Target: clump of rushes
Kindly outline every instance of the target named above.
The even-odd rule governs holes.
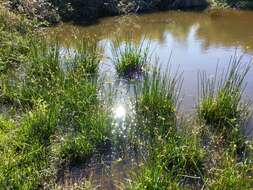
[[[2,82],[1,87],[3,98],[8,100],[12,104],[17,104],[21,107],[27,109],[32,107],[34,100],[41,99],[50,102],[50,98],[52,98],[52,93],[56,93],[58,91],[54,89],[56,89],[64,78],[64,74],[60,67],[60,55],[58,42],[50,45],[40,40],[34,40],[30,45],[29,62],[21,66],[24,74],[22,77],[16,77],[15,80],[10,80],[7,78]]]
[[[68,60],[66,57],[62,56],[62,50],[59,45],[57,41],[50,43],[45,42],[45,40],[41,39],[34,39],[30,44],[29,61],[22,66],[23,71],[25,75],[14,80],[8,80],[8,78],[2,80],[1,88],[2,92],[1,101],[4,102],[8,101],[17,104],[22,104],[22,107],[28,107],[32,105],[32,101],[40,98],[49,102],[50,102],[52,98],[59,96],[59,91],[64,85],[65,76],[70,74],[75,75],[82,75],[84,78],[91,74],[97,74],[99,66],[100,59],[99,54],[96,50],[97,50],[96,44],[83,41],[79,49],[76,53],[72,54]],[[66,52],[71,52],[70,50],[66,50]],[[68,63],[70,65],[62,65]]]
[[[131,189],[153,189],[157,190],[168,189],[174,190],[175,189],[189,189],[186,187],[190,187],[194,186],[196,188],[202,186],[204,178],[204,162],[205,152],[200,143],[199,139],[196,134],[189,132],[185,134],[179,133],[173,136],[161,139],[159,141],[153,149],[152,155],[149,155],[148,160],[142,168],[141,172],[135,177],[133,182],[130,185]]]
[[[149,61],[149,46],[144,47],[144,39],[140,44],[136,45],[133,41],[129,40],[124,44],[121,44],[119,40],[117,40],[112,43],[111,47],[112,51],[112,60],[117,72],[119,76],[130,78],[137,74],[141,74],[143,72],[146,65]]]
[[[97,90],[96,86],[86,79],[82,79],[78,76],[73,76],[71,75],[66,81],[64,92],[60,98],[60,110],[59,121],[60,130],[64,137],[60,143],[62,148],[61,153],[60,152],[62,158],[68,161],[77,161],[82,160],[86,158],[97,148],[101,146],[105,145],[110,135],[110,127],[109,118],[105,109],[99,105],[99,101],[97,95]]]
[[[228,69],[222,73],[222,77],[219,78],[217,72],[214,78],[209,78],[205,72],[199,74],[198,83],[199,81],[199,92],[200,102],[197,108],[198,117],[207,125],[209,126],[212,131],[221,134],[226,140],[231,141],[238,141],[242,133],[242,128],[246,123],[250,117],[249,104],[242,101],[243,94],[245,86],[244,84],[244,80],[250,68],[250,64],[243,64],[240,58],[232,57]]]
[[[74,68],[80,72],[93,75],[96,74],[98,74],[100,61],[101,61],[101,57],[99,53],[100,51],[100,50],[97,45],[96,41],[89,39],[83,39],[80,43],[79,45],[78,43],[77,51],[74,56],[73,62],[74,64]]]
[[[137,117],[140,133],[151,139],[157,135],[160,136],[160,135],[165,136],[171,133],[175,133],[176,129],[176,119],[177,109],[179,105],[179,97],[181,89],[182,83],[182,75],[178,71],[173,75],[170,64],[165,71],[161,71],[160,66],[156,64],[153,71],[145,75],[142,81],[139,86],[139,96],[137,99],[136,107]]]
[[[204,166],[204,160],[205,152],[201,145],[198,137],[199,133],[194,133],[189,130],[185,131],[186,127],[183,125],[178,127],[179,123],[177,120],[177,109],[179,105],[179,99],[182,83],[182,79],[181,75],[178,71],[173,75],[171,65],[168,66],[163,73],[160,67],[156,65],[155,69],[152,73],[145,76],[143,82],[139,85],[140,94],[137,100],[136,107],[138,136],[141,136],[142,142],[149,141],[146,145],[148,155],[141,171],[130,185],[130,189],[184,189],[189,183],[198,185],[202,183]]]

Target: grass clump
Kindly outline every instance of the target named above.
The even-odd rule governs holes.
[[[137,100],[136,107],[137,118],[138,122],[139,128],[143,134],[149,136],[151,139],[157,135],[165,136],[172,133],[175,133],[176,127],[176,118],[177,110],[179,103],[179,95],[181,90],[182,80],[181,74],[177,73],[173,75],[170,66],[162,73],[160,66],[155,66],[154,71],[144,76],[143,82],[139,86],[140,95]]]
[[[28,61],[26,64],[22,65],[21,69],[24,74],[22,77],[16,77],[15,80],[3,76],[1,85],[2,97],[1,95],[2,102],[6,102],[18,104],[22,107],[31,107],[33,100],[42,99],[48,102],[55,102],[51,98],[59,97],[62,87],[64,87],[64,82],[67,75],[79,75],[85,78],[90,74],[95,75],[97,74],[100,60],[100,58],[96,49],[97,49],[95,44],[87,43],[83,41],[80,50],[69,58],[71,61],[65,59],[62,55],[62,50],[59,46],[59,42],[55,41],[51,43],[47,43],[44,39],[34,39],[30,43],[30,48],[28,56]],[[71,64],[75,62],[75,65]]]
[[[97,71],[99,60],[98,53],[93,45],[91,50],[86,48],[92,47],[89,45],[84,45],[78,54],[70,58],[75,61],[79,55],[77,64],[66,67],[61,63],[66,63],[61,54],[61,49],[57,42],[49,44],[40,40],[42,39],[36,39],[31,45],[27,63],[21,67],[23,75],[13,78],[4,77],[1,86],[1,104],[10,104],[19,116],[19,121],[10,132],[3,133],[4,138],[0,146],[3,152],[0,158],[1,163],[7,163],[0,166],[1,177],[0,178],[0,186],[12,189],[37,189],[40,187],[47,187],[54,178],[49,175],[55,172],[61,167],[61,163],[66,162],[73,162],[86,159],[99,147],[104,145],[108,140],[110,133],[110,128],[109,121],[106,110],[99,104],[98,89],[97,83],[92,82],[89,75]],[[4,119],[2,123],[6,123]]]
[[[59,121],[60,130],[63,135],[67,135],[66,139],[61,142],[62,149],[62,153],[63,158],[68,160],[77,161],[81,160],[88,156],[97,148],[104,145],[109,138],[110,134],[110,127],[108,115],[106,110],[102,107],[99,104],[96,85],[93,84],[87,80],[78,78],[74,77],[66,81],[64,92],[60,99],[60,110]]]
[[[134,179],[135,181],[130,184],[130,189],[154,189],[158,190],[163,189],[187,189],[190,183],[195,183],[198,185],[202,183],[204,168],[204,162],[205,152],[201,145],[198,135],[189,130],[190,131],[185,132],[186,128],[184,125],[179,125],[177,114],[177,109],[179,105],[179,99],[182,82],[182,78],[178,71],[172,75],[172,70],[170,66],[163,73],[160,67],[155,67],[155,69],[152,73],[145,76],[143,81],[139,87],[140,91],[140,95],[137,100],[136,107],[137,126],[143,142],[149,141],[146,146],[148,153],[141,171]]]
[[[95,75],[98,74],[101,57],[99,53],[100,50],[99,49],[95,41],[93,40],[87,39],[83,39],[79,45],[78,46],[77,51],[74,57],[73,64],[74,62],[74,68],[78,70],[83,73]]]
[[[197,108],[197,112],[200,119],[214,131],[219,133],[223,135],[225,139],[229,140],[230,136],[235,140],[239,138],[242,132],[242,128],[246,123],[250,117],[249,104],[247,104],[242,101],[244,88],[244,80],[250,68],[249,64],[246,65],[242,64],[241,60],[235,57],[231,59],[231,62],[226,72],[223,73],[223,77],[218,78],[216,73],[215,78],[208,78],[206,73],[199,73],[199,90],[200,102]],[[230,135],[235,133],[238,135]]]
[[[130,185],[132,189],[154,189],[158,190],[167,189],[189,189],[193,186],[197,188],[203,184],[205,151],[202,147],[198,138],[193,133],[189,133],[185,134],[177,133],[176,135],[161,139],[159,141],[153,149],[152,153],[149,156],[147,161],[143,167],[140,173],[134,178],[136,180]]]
[[[112,52],[113,56],[112,60],[116,68],[116,70],[119,76],[128,77],[132,77],[136,74],[140,74],[143,72],[146,65],[149,61],[149,50],[148,46],[144,48],[144,41],[137,45],[133,43],[135,42],[129,41],[122,45],[119,41],[120,40],[116,40],[111,46],[112,48]]]

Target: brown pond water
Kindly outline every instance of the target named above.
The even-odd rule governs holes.
[[[181,108],[183,112],[191,113],[197,100],[197,72],[203,70],[207,71],[210,76],[214,75],[216,68],[218,62],[220,70],[228,65],[230,57],[236,54],[239,56],[243,55],[243,61],[248,62],[253,56],[253,11],[227,11],[195,12],[168,11],[164,12],[140,15],[134,15],[104,18],[98,20],[93,24],[86,26],[78,26],[68,23],[61,24],[57,27],[50,29],[49,36],[57,34],[63,48],[75,48],[77,43],[84,37],[89,37],[98,39],[100,44],[104,47],[105,58],[101,67],[101,71],[111,73],[115,72],[114,68],[109,58],[111,55],[110,42],[116,38],[120,38],[124,42],[131,32],[134,42],[139,43],[144,39],[149,42],[153,53],[153,57],[159,57],[162,66],[166,66],[172,51],[171,63],[173,68],[177,68],[180,64],[180,70],[183,70],[184,83],[182,91],[183,97]],[[125,108],[129,107],[127,98],[123,97],[119,94],[115,101],[116,109],[116,117],[123,117],[126,111]],[[253,69],[251,69],[246,79],[247,83],[245,94],[249,98],[253,98]],[[131,165],[131,161],[126,165],[114,166],[122,169],[110,170],[110,176],[123,171],[125,166]],[[73,172],[82,173],[82,169],[72,168]],[[247,130],[248,135],[253,127],[251,123]],[[112,186],[107,186],[108,189],[113,189]],[[113,167],[112,161],[109,167]],[[125,97],[127,92],[123,92]],[[106,187],[101,188],[106,190]],[[67,183],[66,181],[61,183]]]
[[[75,48],[75,44],[80,41],[83,37],[90,37],[99,39],[100,43],[105,47],[105,56],[110,57],[111,55],[109,42],[117,38],[123,39],[122,41],[126,40],[131,32],[134,42],[140,43],[144,38],[151,43],[151,48],[154,57],[158,56],[160,61],[163,65],[167,65],[171,51],[172,55],[171,63],[176,67],[180,64],[180,68],[184,73],[184,86],[183,90],[184,98],[183,109],[187,111],[193,108],[196,97],[197,72],[200,70],[205,70],[211,74],[214,74],[218,61],[221,69],[228,65],[230,57],[236,53],[239,56],[244,54],[244,60],[247,61],[251,59],[253,55],[253,11],[230,11],[194,12],[168,11],[164,12],[141,15],[135,15],[103,18],[88,26],[79,26],[64,23],[55,28],[50,31],[50,35],[57,33],[57,35],[60,40],[62,47],[68,47]],[[253,72],[252,69],[247,78],[248,86],[246,92],[247,95],[253,97]],[[102,65],[102,71],[115,71],[107,58]]]

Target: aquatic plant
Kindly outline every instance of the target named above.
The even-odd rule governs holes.
[[[182,75],[178,71],[174,74],[173,74],[170,63],[164,71],[161,70],[160,65],[156,64],[153,71],[145,75],[142,82],[138,86],[139,95],[137,99],[136,108],[137,118],[139,129],[144,136],[147,135],[151,137],[151,139],[156,136],[165,136],[171,133],[175,133],[177,125],[176,121],[176,117],[177,111],[179,104],[179,99],[182,83]]]
[[[66,92],[59,98],[60,109],[59,122],[60,130],[63,135],[64,139],[61,143],[62,149],[62,153],[63,158],[71,161],[84,159],[90,155],[95,149],[106,144],[106,142],[109,138],[110,134],[110,122],[107,111],[99,105],[99,100],[97,96],[97,87],[86,79],[82,79],[77,76],[74,76],[66,80],[64,92]]]
[[[143,166],[140,173],[133,177],[134,181],[130,183],[130,189],[187,189],[193,185],[194,187],[198,187],[202,185],[204,180],[204,165],[205,151],[201,145],[200,140],[197,135],[189,131],[186,134],[178,133],[173,136],[161,138],[158,141],[155,146],[151,146],[151,150],[146,162]]]
[[[77,46],[77,50],[74,56],[73,61],[73,66],[75,70],[79,70],[79,72],[81,72],[85,74],[89,74],[94,75],[98,74],[99,67],[101,59],[100,53],[100,49],[98,48],[97,43],[95,40],[87,39],[83,39]]]
[[[137,135],[145,145],[147,150],[147,155],[143,166],[141,172],[134,177],[134,181],[130,185],[130,189],[187,189],[187,184],[190,180],[192,184],[195,180],[197,185],[203,182],[204,159],[205,152],[201,145],[198,133],[194,133],[190,130],[186,132],[187,125],[184,125],[178,121],[177,115],[177,111],[180,102],[179,100],[182,83],[182,75],[178,70],[173,74],[170,63],[168,66],[163,72],[160,66],[156,64],[153,71],[144,76],[143,80],[139,85],[139,91],[136,105]]]
[[[112,43],[111,46],[112,52],[113,58],[112,56],[112,61],[115,66],[117,72],[119,76],[127,77],[131,77],[130,78],[136,74],[140,74],[143,72],[146,65],[149,61],[149,47],[144,47],[144,40],[139,44],[138,45],[134,44],[134,42],[130,40],[125,43],[126,44],[121,44],[119,40],[118,39]]]
[[[244,89],[244,80],[250,68],[250,64],[243,64],[241,58],[232,57],[230,63],[227,70],[222,72],[221,77],[218,77],[218,72],[213,78],[209,78],[205,72],[199,73],[198,81],[199,83],[199,98],[200,96],[199,104],[197,107],[197,112],[200,119],[214,131],[222,134],[225,139],[236,140],[240,137],[241,131],[243,126],[245,125],[249,118],[251,113],[249,108],[250,104],[242,101]],[[239,135],[231,135],[235,133]],[[231,136],[234,139],[230,139]]]

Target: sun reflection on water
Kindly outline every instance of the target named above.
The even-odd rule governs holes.
[[[114,117],[117,119],[124,119],[126,115],[126,110],[124,106],[122,105],[117,105],[114,110]]]

